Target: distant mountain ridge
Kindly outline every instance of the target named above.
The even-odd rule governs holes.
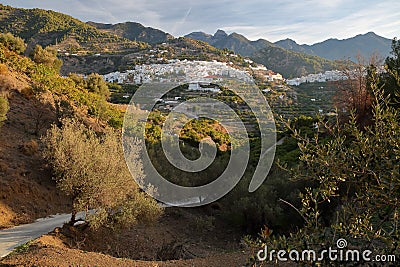
[[[91,21],[86,23],[92,26],[103,32],[114,34],[120,37],[128,39],[132,41],[137,41],[144,42],[152,44],[162,43],[175,38],[172,35],[151,27],[146,27],[139,23],[135,22],[127,22],[115,24],[107,24],[92,22]]]
[[[301,45],[289,38],[272,43],[264,39],[260,39],[256,41],[251,41],[242,35],[235,33],[228,35],[223,30],[219,30],[213,35],[208,34],[201,32],[194,32],[186,35],[186,37],[207,42],[218,48],[228,48],[244,56],[251,56],[256,52],[274,45],[290,51],[321,57],[330,60],[348,60],[357,61],[357,56],[359,55],[366,59],[370,58],[373,54],[377,54],[382,58],[387,57],[391,50],[391,44],[392,40],[379,36],[373,32],[369,32],[365,34],[360,34],[350,38],[341,40],[333,38],[311,45],[305,44]]]
[[[335,69],[339,67],[339,63],[322,58],[314,55],[310,55],[285,49],[266,40],[262,39],[251,41],[244,36],[237,33],[228,34],[222,30],[218,30],[214,35],[207,34],[202,32],[194,32],[184,36],[186,37],[206,42],[215,47],[221,49],[226,48],[233,51],[238,54],[251,58],[256,62],[264,65],[270,69],[280,73],[287,78],[295,77],[317,72]]]
[[[217,30],[217,32],[213,35],[208,34],[201,32],[194,32],[184,36],[184,37],[206,42],[220,49],[227,48],[243,56],[249,56],[253,55],[257,51],[263,48],[273,45],[272,43],[266,40],[262,39],[255,41],[251,41],[242,35],[235,33],[228,35],[225,31],[221,30]]]
[[[374,53],[378,53],[380,57],[384,58],[388,56],[391,50],[391,40],[380,36],[372,32],[369,32],[365,34],[360,34],[351,38],[341,40],[335,39],[329,39],[322,42],[311,45],[299,45],[294,40],[288,39],[277,41],[274,44],[286,49],[293,51],[317,56],[332,60],[349,59],[353,61],[357,61],[357,55],[360,55],[366,59],[370,58]]]

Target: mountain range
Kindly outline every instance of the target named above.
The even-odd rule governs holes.
[[[234,51],[239,54],[250,57],[256,52],[262,49],[274,46],[280,47],[287,50],[324,58],[330,60],[345,60],[349,59],[356,62],[358,55],[367,59],[376,53],[381,57],[387,57],[391,49],[391,40],[380,36],[372,32],[361,34],[351,38],[342,40],[334,39],[330,39],[311,45],[304,44],[300,45],[290,38],[272,43],[264,39],[259,39],[255,41],[251,41],[244,36],[237,33],[228,34],[222,30],[218,30],[214,35],[207,34],[203,32],[195,32],[185,35],[185,37],[207,42],[220,49],[227,48]]]
[[[214,35],[198,32],[193,32],[176,42],[173,36],[160,30],[145,26],[135,22],[127,22],[115,24],[107,24],[95,22],[84,22],[65,14],[49,10],[15,8],[0,4],[0,32],[10,32],[24,39],[28,46],[27,53],[31,52],[36,44],[44,46],[53,46],[61,51],[84,54],[106,53],[110,55],[134,53],[141,51],[151,51],[156,46],[166,42],[171,48],[171,57],[183,59],[188,55],[188,59],[201,58],[203,51],[207,51],[208,56],[203,58],[225,59],[229,52],[221,50],[227,49],[261,64],[274,71],[279,72],[287,78],[339,68],[348,59],[355,61],[358,53],[367,59],[373,52],[378,52],[382,57],[386,57],[390,50],[391,40],[379,36],[371,32],[366,34],[343,40],[331,39],[312,45],[300,45],[290,39],[283,40],[273,43],[263,39],[251,41],[241,34],[235,33],[228,34],[222,30],[218,30]],[[118,61],[109,67],[116,69],[123,67]],[[196,44],[194,50],[190,39],[201,41]],[[209,45],[214,46],[216,50],[211,49]],[[199,53],[196,58],[195,51]]]
[[[208,43],[220,49],[226,48],[244,56],[249,57],[255,61],[283,74],[285,77],[298,76],[304,75],[308,73],[324,71],[324,70],[337,68],[349,61],[356,62],[361,59],[368,59],[375,54],[379,59],[383,59],[388,56],[391,49],[391,40],[377,35],[372,32],[342,40],[335,39],[331,39],[311,45],[299,45],[294,40],[288,39],[283,40],[273,43],[263,39],[259,39],[255,41],[251,41],[244,36],[237,33],[228,34],[222,30],[218,30],[214,35],[203,33],[205,32],[195,32],[185,35],[185,37],[203,41]]]
[[[220,49],[226,48],[235,52],[243,56],[248,56],[246,57],[252,56],[256,52],[263,48],[273,45],[272,43],[266,40],[262,39],[255,41],[251,41],[242,35],[237,33],[233,33],[229,35],[223,30],[219,30],[213,35],[207,34],[203,32],[194,32],[184,36],[184,37],[206,42]]]
[[[307,44],[299,45],[293,40],[287,39],[276,42],[274,44],[289,50],[307,54],[319,56],[330,60],[349,59],[353,61],[358,61],[358,55],[366,59],[370,58],[373,54],[377,54],[379,58],[388,56],[391,50],[391,46],[392,40],[379,36],[373,32],[369,32],[365,34],[360,34],[354,37],[342,40],[334,39],[330,39],[311,45],[305,45]]]
[[[228,34],[222,30],[218,30],[214,35],[207,34],[202,32],[195,32],[187,35],[184,37],[204,41],[220,49],[228,49],[233,51],[236,53],[250,58],[256,62],[264,65],[268,68],[280,73],[287,78],[296,77],[312,73],[320,72],[328,70],[337,69],[343,63],[338,61],[337,62],[313,55],[295,51],[288,50],[263,39],[260,39],[256,41],[250,41],[244,36],[237,33]]]

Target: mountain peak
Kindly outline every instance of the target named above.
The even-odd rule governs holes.
[[[281,40],[274,43],[282,43],[293,44],[298,45],[296,41],[292,39],[288,38]]]
[[[215,38],[224,38],[228,36],[226,32],[220,29],[218,29],[214,35]]]
[[[330,60],[340,60],[345,58],[349,58],[354,61],[357,61],[356,55],[361,54],[364,58],[368,58],[375,53],[385,57],[390,54],[391,40],[382,37],[371,31],[364,34],[359,34],[351,38],[340,40],[336,38],[331,38],[319,43],[316,43],[312,45],[292,45],[288,42],[284,40],[274,43],[284,48],[298,52],[306,53],[312,55],[323,57]]]

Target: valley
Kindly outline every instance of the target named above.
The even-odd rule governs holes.
[[[336,247],[339,235],[355,249],[372,249],[378,254],[399,256],[398,231],[399,102],[400,42],[395,38],[391,40],[370,32],[342,40],[332,39],[310,45],[300,45],[290,38],[274,42],[263,39],[253,41],[234,31],[217,30],[213,35],[197,30],[180,37],[137,22],[88,22],[60,12],[36,8],[17,8],[0,4],[0,243],[8,255],[0,259],[0,266],[275,266],[342,264],[328,259],[284,262],[263,262],[257,254],[260,248],[317,250],[322,246]],[[189,24],[190,8],[180,25]],[[57,214],[54,219],[42,219]],[[14,249],[9,255],[11,242]]]

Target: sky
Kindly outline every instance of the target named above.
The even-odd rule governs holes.
[[[44,0],[0,0],[0,3],[16,7],[49,9],[65,13],[84,21],[92,21],[106,23],[114,23],[132,21],[165,31],[177,37],[196,31],[201,31],[213,34],[218,29],[224,30],[228,33],[236,32],[244,35],[251,40],[262,38],[273,42],[284,39],[290,38],[301,44],[312,44],[331,38],[343,39],[352,37],[358,34],[364,34],[371,31],[386,38],[400,37],[400,0],[306,0],[302,1],[276,0],[245,0],[239,1],[217,0],[133,0],[74,0],[66,1]]]

